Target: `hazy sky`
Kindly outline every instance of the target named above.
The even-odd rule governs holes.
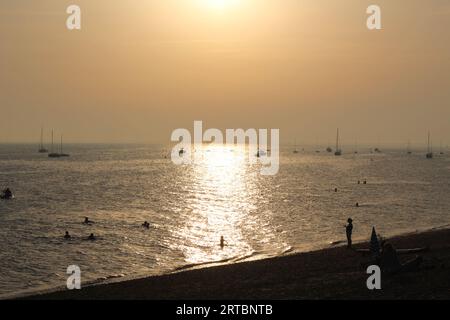
[[[0,8],[0,142],[36,142],[42,125],[64,135],[66,140],[73,142],[168,142],[174,128],[191,128],[194,120],[203,120],[207,127],[226,128],[280,128],[283,142],[333,142],[336,128],[340,126],[344,143],[379,141],[405,143],[408,139],[423,144],[428,128],[432,131],[434,140],[450,144],[450,0],[230,0],[228,5],[214,5],[214,0],[39,0],[1,0]],[[366,27],[366,9],[369,4],[381,5],[383,31],[369,31]],[[76,3],[82,8],[82,31],[66,30],[66,7]]]

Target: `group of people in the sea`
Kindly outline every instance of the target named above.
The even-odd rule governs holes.
[[[95,223],[95,222],[89,219],[89,217],[85,217],[84,221],[83,222],[84,225],[91,225]],[[64,239],[68,240],[72,238],[72,237],[68,231],[65,231]],[[150,229],[150,224],[148,221],[144,221],[143,225],[141,226],[147,229]],[[97,238],[92,232],[87,238],[87,240],[96,240]]]
[[[92,233],[85,239],[88,240],[92,241],[97,239],[95,235],[93,234],[95,233]],[[68,240],[72,238],[69,232],[67,231],[65,231],[64,239]]]
[[[87,217],[86,216],[83,222],[84,225],[91,225],[95,223]],[[221,236],[220,241],[220,247],[223,249],[227,244],[223,236]],[[144,221],[141,226],[146,229],[150,229],[151,224],[147,221]],[[64,239],[67,240],[73,239],[72,238],[72,237],[68,231],[65,231]],[[91,233],[86,239],[92,241],[97,239],[97,237],[93,234],[95,233]]]
[[[84,225],[91,225],[95,223],[92,221],[87,217],[86,216],[83,222]],[[93,241],[97,239],[97,237],[93,234],[95,233],[90,233],[90,235],[85,239],[88,240]],[[68,231],[65,231],[64,239],[66,240],[70,240],[72,237]]]

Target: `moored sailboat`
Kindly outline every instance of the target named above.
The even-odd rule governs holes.
[[[61,134],[60,149],[60,151],[59,156],[62,157],[68,157],[71,155],[64,153],[63,152],[63,138]]]
[[[341,156],[342,154],[342,150],[340,149],[339,138],[339,127],[337,130],[336,143],[336,147],[335,156]]]
[[[41,128],[40,144],[39,147],[38,152],[41,153],[48,153],[48,150],[44,147],[43,142],[43,128]]]
[[[54,133],[52,129],[52,134],[51,151],[48,155],[48,157],[52,158],[56,158],[60,157],[60,154],[59,153],[55,153],[54,150]]]
[[[432,159],[433,158],[432,145],[431,146],[430,132],[428,132],[428,142],[426,158],[428,159]]]

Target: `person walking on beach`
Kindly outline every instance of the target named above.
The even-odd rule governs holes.
[[[352,239],[353,223],[352,224],[353,220],[350,218],[348,218],[347,223],[348,221],[348,225],[346,227],[346,233],[348,245],[347,247],[350,248],[352,247]]]

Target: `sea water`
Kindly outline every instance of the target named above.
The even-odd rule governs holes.
[[[348,216],[354,219],[354,238],[368,240],[372,226],[383,236],[450,224],[450,157],[441,154],[428,161],[423,151],[407,155],[404,150],[388,150],[378,154],[369,151],[335,157],[332,153],[307,151],[294,154],[289,146],[281,149],[279,174],[272,176],[262,176],[258,164],[249,165],[245,148],[209,146],[194,151],[201,153],[201,161],[188,165],[176,166],[170,160],[170,147],[147,145],[67,145],[64,150],[72,155],[68,158],[49,159],[45,154],[38,154],[35,145],[0,145],[0,187],[11,187],[16,199],[0,202],[0,295],[7,296],[17,293],[65,286],[68,265],[77,265],[81,268],[82,283],[105,281],[114,278],[137,277],[167,273],[193,266],[206,266],[212,263],[229,263],[327,247],[332,242],[345,239],[345,224]],[[98,236],[96,241],[85,240],[91,232]],[[86,216],[95,223],[89,226],[82,223]],[[66,229],[72,236],[72,240],[63,240]],[[151,223],[149,230],[140,226],[145,220]],[[219,245],[221,235],[227,244],[222,250]]]

